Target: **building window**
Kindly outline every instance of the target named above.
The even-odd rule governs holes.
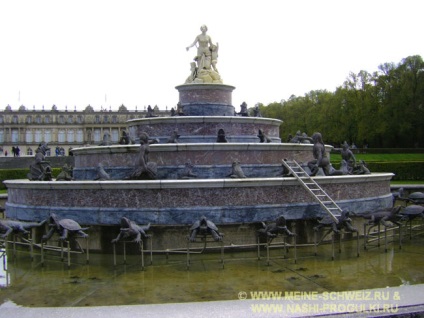
[[[101,141],[101,133],[100,129],[95,129],[94,132],[94,140],[92,140],[96,143],[100,143]]]
[[[33,156],[33,151],[30,147],[28,148],[27,149],[27,154],[26,152],[27,156]]]
[[[112,129],[111,141],[115,143],[119,142],[119,130],[117,129]]]
[[[45,116],[44,121],[45,124],[49,124],[50,122],[50,116]]]
[[[0,131],[0,143],[4,143],[4,131],[2,128]]]
[[[1,114],[0,116],[0,124],[3,124],[4,122],[4,118]]]
[[[12,119],[12,123],[14,124],[18,124],[18,116],[16,115],[14,115]]]
[[[67,140],[69,143],[73,143],[74,141],[74,131],[73,129],[69,129],[67,132]]]
[[[60,116],[59,117],[59,122],[60,124],[64,124],[65,122],[64,116],[62,115]]]
[[[100,123],[100,117],[101,116],[97,115],[95,117],[95,123],[98,124]]]
[[[32,122],[32,117],[31,116],[27,116],[26,118],[26,122],[27,124],[31,124]]]
[[[77,118],[77,122],[78,124],[82,124],[83,122],[83,116],[82,115],[78,115]]]
[[[50,143],[52,140],[51,134],[51,130],[50,129],[46,129],[45,131],[44,129],[44,140],[46,143]]]
[[[36,117],[36,122],[37,124],[41,124],[42,123],[41,116],[39,115],[37,116]]]
[[[109,123],[109,116],[107,116],[105,115],[103,120],[105,124],[106,123]]]
[[[73,117],[71,114],[68,118],[68,123],[71,124],[73,123]]]
[[[59,130],[58,133],[58,142],[60,143],[64,143],[65,141],[65,131],[63,130]]]
[[[40,129],[36,129],[38,130],[35,130],[35,139],[34,141],[38,143],[41,143],[43,141],[42,138],[42,131]]]
[[[17,129],[12,129],[11,134],[11,140],[14,144],[15,143],[19,142],[19,130]]]
[[[26,134],[25,139],[27,143],[32,143],[33,141],[33,134],[31,129],[27,129],[26,132]]]
[[[76,141],[79,143],[83,143],[83,131],[82,129],[78,129],[76,133]]]
[[[112,117],[112,123],[114,124],[118,123],[118,119],[116,115],[115,115],[113,116]]]

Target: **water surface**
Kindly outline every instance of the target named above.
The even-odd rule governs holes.
[[[296,263],[293,248],[283,259],[284,251],[280,248],[271,250],[271,259],[268,267],[265,253],[262,249],[260,261],[256,251],[233,252],[230,248],[225,250],[223,269],[219,253],[196,254],[191,256],[191,266],[187,271],[186,254],[154,254],[152,266],[148,255],[144,256],[146,268],[142,269],[140,255],[129,255],[125,266],[122,255],[117,255],[117,267],[114,266],[113,255],[90,254],[90,260],[88,265],[84,255],[72,255],[70,269],[57,253],[46,255],[43,267],[37,249],[33,261],[27,249],[19,250],[14,257],[12,249],[3,249],[0,265],[0,304],[9,299],[18,305],[38,307],[125,305],[226,300],[236,300],[244,291],[249,299],[252,292],[305,291],[338,291],[399,286],[403,285],[424,283],[424,235],[405,239],[400,250],[398,241],[389,244],[386,253],[383,246],[364,250],[362,238],[360,242],[360,256],[357,257],[356,241],[342,242],[340,254],[337,250],[333,261],[331,244],[319,245],[316,257],[313,247],[298,247]]]

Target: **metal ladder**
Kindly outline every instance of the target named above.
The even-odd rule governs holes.
[[[338,216],[341,216],[342,210],[336,203],[308,174],[295,160],[290,161],[285,158],[282,163],[307,191],[314,198],[336,223],[338,223]]]

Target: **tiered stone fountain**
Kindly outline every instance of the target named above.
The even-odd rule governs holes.
[[[138,142],[141,133],[146,133],[152,138],[157,138],[161,142],[150,146],[149,160],[157,164],[157,180],[124,180],[134,167],[139,151],[138,144],[86,147],[73,150],[75,158],[74,181],[43,181],[13,180],[4,181],[8,189],[7,217],[28,221],[45,219],[51,211],[61,217],[74,219],[84,226],[90,226],[90,249],[110,252],[110,241],[119,231],[120,218],[124,216],[140,224],[152,223],[153,249],[160,250],[185,247],[189,226],[203,215],[215,223],[225,235],[225,243],[237,246],[255,244],[257,228],[262,221],[272,221],[281,214],[289,221],[289,227],[298,234],[298,241],[311,241],[312,220],[325,213],[293,177],[283,177],[281,161],[285,158],[304,163],[312,159],[312,144],[281,143],[279,132],[280,120],[258,117],[236,116],[232,100],[233,86],[225,85],[208,62],[209,57],[202,51],[209,42],[204,40],[205,31],[196,38],[200,44],[197,60],[206,63],[201,72],[198,67],[185,84],[175,87],[179,92],[179,108],[183,116],[142,118],[128,121],[128,130],[132,139]],[[330,196],[343,208],[358,212],[391,206],[390,180],[393,173],[373,173],[368,175],[320,176],[314,178]],[[96,168],[101,162],[112,180],[104,181],[93,181],[97,175]],[[233,162],[238,162],[247,178],[231,178]],[[185,165],[193,164],[192,173],[198,177],[184,178]],[[271,142],[261,144],[258,134],[259,130],[265,133]],[[180,136],[177,143],[166,143],[175,130]],[[217,142],[218,131],[225,132],[226,142]],[[332,149],[328,144],[327,151]]]

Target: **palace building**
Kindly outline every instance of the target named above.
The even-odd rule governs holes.
[[[41,142],[45,142],[49,144],[50,148],[50,156],[56,156],[56,149],[61,149],[60,155],[68,155],[70,149],[92,145],[100,145],[105,135],[109,136],[111,144],[118,144],[124,130],[126,130],[126,122],[131,119],[148,117],[152,115],[148,110],[138,111],[130,111],[122,104],[117,111],[103,109],[96,112],[90,104],[82,111],[75,110],[71,111],[67,110],[60,112],[54,104],[50,110],[44,109],[38,110],[34,108],[31,110],[22,105],[18,110],[13,110],[9,104],[4,111],[0,111],[0,156],[13,156],[12,149],[20,148],[19,156],[33,156],[38,146]],[[153,109],[154,116],[171,116],[171,111],[165,110],[159,110],[156,105]]]

